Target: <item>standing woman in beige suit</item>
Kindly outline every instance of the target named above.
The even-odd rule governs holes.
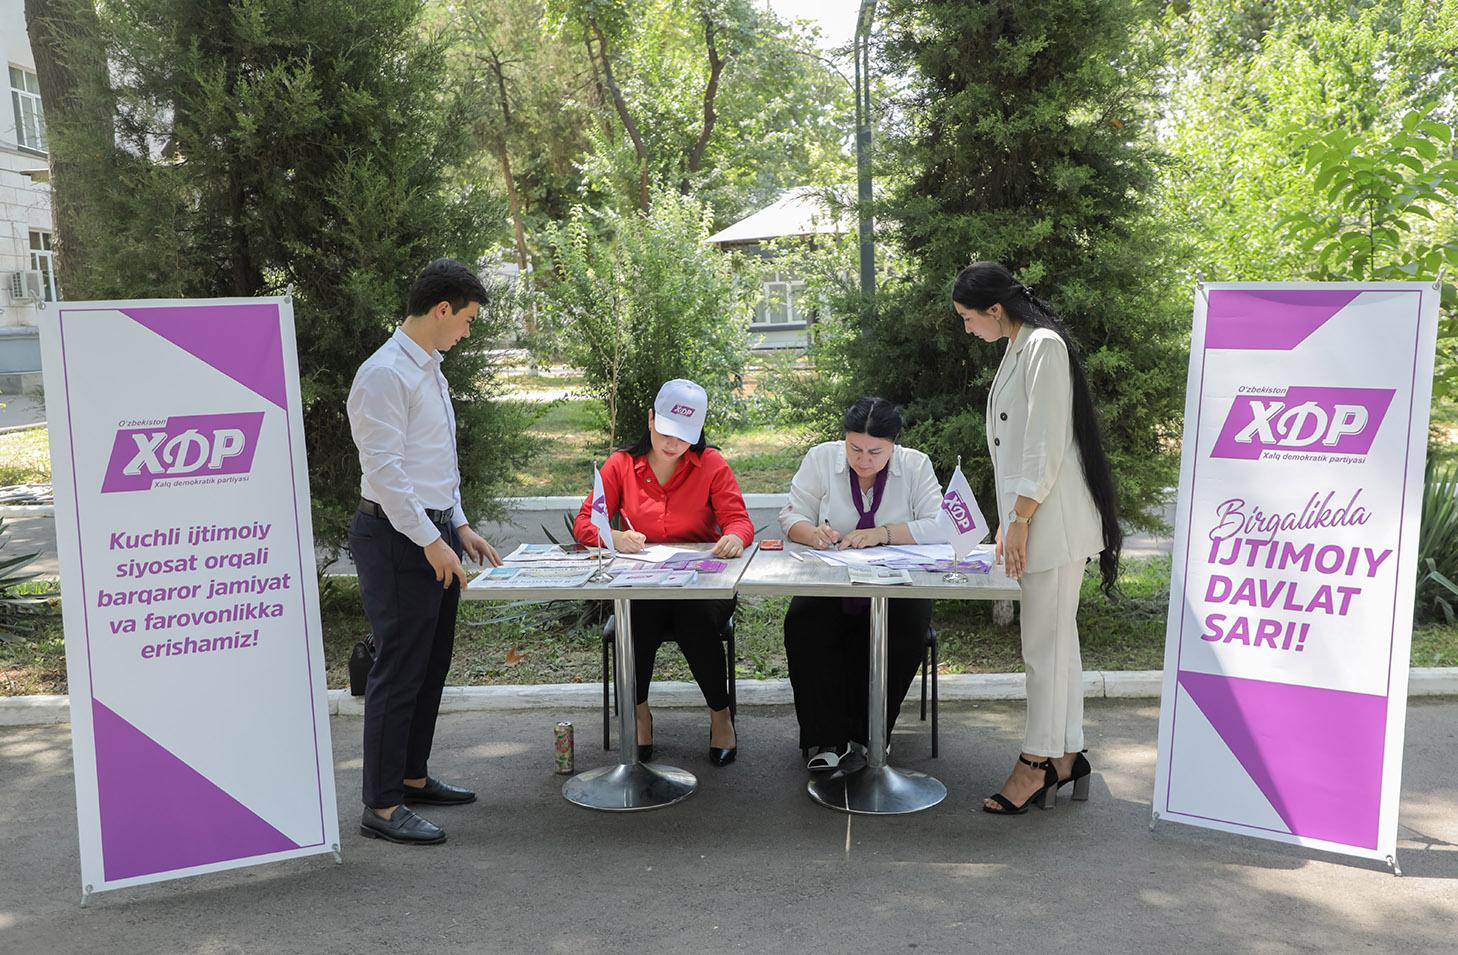
[[[1020,635],[1026,674],[1027,719],[1023,750],[1001,790],[984,800],[983,810],[996,814],[1024,813],[1035,801],[1045,809],[1052,805],[1058,789],[1072,782],[1074,799],[1087,799],[1090,766],[1083,754],[1083,686],[1076,616],[1086,562],[1097,556],[1102,588],[1109,595],[1116,585],[1123,534],[1118,523],[1115,488],[1099,434],[1099,423],[1080,359],[1049,305],[997,263],[979,262],[965,268],[956,278],[951,298],[967,332],[989,342],[1010,340],[990,390],[986,421],[987,440],[994,467],[999,523],[997,550],[1010,577],[1021,581]]]

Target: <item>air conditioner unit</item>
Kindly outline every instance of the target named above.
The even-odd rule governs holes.
[[[42,273],[36,270],[11,272],[7,274],[7,288],[11,303],[35,303],[44,300],[44,286]]]

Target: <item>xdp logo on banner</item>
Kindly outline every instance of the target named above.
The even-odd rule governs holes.
[[[155,480],[176,477],[247,474],[251,469],[264,412],[248,412],[169,417],[164,425],[140,428],[123,428],[117,432],[101,491],[107,493],[150,489]]]
[[[1212,457],[1252,460],[1259,459],[1264,451],[1361,456],[1369,452],[1395,392],[1389,389],[1306,387],[1291,387],[1282,395],[1242,395],[1236,398],[1211,453]]]

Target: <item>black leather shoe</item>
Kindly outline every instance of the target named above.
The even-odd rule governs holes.
[[[647,744],[637,744],[637,751],[638,759],[640,763],[651,761],[654,753],[653,743]]]
[[[712,764],[718,767],[726,766],[734,761],[737,754],[737,735],[736,739],[736,745],[732,747],[716,747],[712,745],[712,731],[711,729],[709,751],[709,759]]]
[[[395,843],[411,845],[428,845],[446,842],[446,834],[441,828],[424,819],[405,806],[397,806],[389,819],[383,819],[372,809],[366,807],[362,814],[360,828],[361,834],[370,838],[383,839]]]
[[[460,805],[476,801],[476,794],[472,791],[444,783],[432,777],[427,776],[426,784],[418,789],[407,784],[404,787],[405,794],[404,801],[410,803],[444,805]]]

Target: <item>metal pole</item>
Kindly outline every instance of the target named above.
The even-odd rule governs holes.
[[[871,213],[872,189],[871,146],[870,69],[869,41],[876,0],[862,0],[858,16],[854,47],[855,63],[856,141],[858,184],[860,283],[863,298],[868,302],[874,299],[876,284],[873,223]]]
[[[889,608],[887,596],[876,596],[871,598],[870,615],[870,643],[868,711],[869,729],[867,763],[874,770],[886,766],[887,665],[888,621]]]
[[[635,765],[639,763],[636,739],[636,688],[635,657],[630,616],[630,601],[626,599],[615,599],[614,604],[616,620],[615,655],[617,671],[615,675],[619,706],[621,764]]]

